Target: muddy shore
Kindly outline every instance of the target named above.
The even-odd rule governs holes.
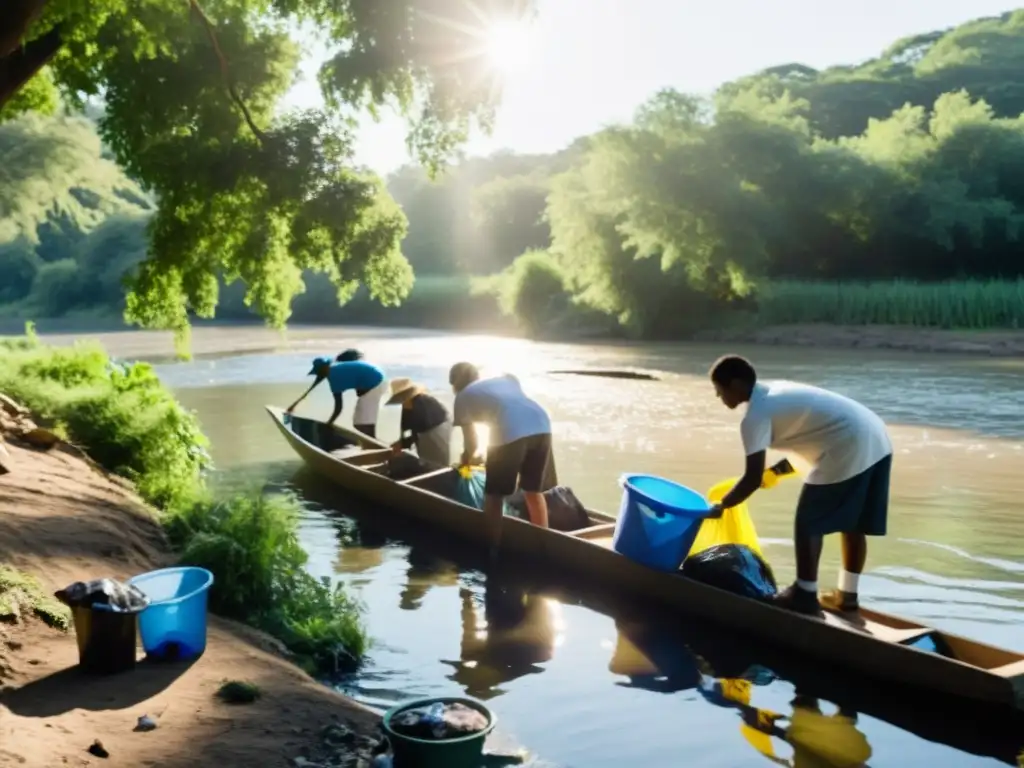
[[[0,765],[45,768],[56,766],[136,766],[234,768],[244,766],[368,766],[370,752],[378,737],[379,715],[319,684],[282,657],[286,653],[277,641],[239,624],[211,617],[207,651],[195,664],[138,665],[135,671],[96,679],[78,672],[75,632],[61,632],[23,614],[0,622]],[[120,579],[173,562],[156,517],[128,487],[59,445],[46,451],[30,447],[5,423],[0,424],[6,472],[0,471],[0,562],[37,578],[49,593],[72,582],[110,576]],[[214,694],[229,679],[257,684],[263,696],[252,704],[227,704]],[[142,714],[156,721],[155,731],[133,730]],[[98,757],[87,751],[97,739],[110,756]]]

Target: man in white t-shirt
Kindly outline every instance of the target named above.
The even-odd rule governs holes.
[[[515,493],[517,486],[522,490],[530,520],[535,525],[548,528],[548,513],[543,486],[552,451],[550,418],[542,406],[525,395],[518,380],[510,375],[481,379],[478,369],[472,364],[463,362],[452,366],[448,379],[456,396],[453,408],[453,425],[462,429],[464,444],[462,464],[468,465],[476,454],[478,443],[474,424],[486,424],[489,428],[489,441],[485,463],[486,473],[484,511],[495,522],[492,537],[492,556],[499,546],[504,497]]]
[[[867,537],[886,534],[890,477],[893,448],[883,420],[867,407],[842,395],[816,387],[787,381],[758,382],[754,367],[741,356],[725,356],[716,362],[709,373],[719,399],[731,410],[746,402],[748,406],[740,427],[747,462],[744,476],[713,510],[718,514],[747,500],[761,485],[768,448],[795,453],[813,466],[800,495],[795,519],[796,583],[776,597],[778,605],[812,615],[820,612],[817,578],[824,534],[842,533],[843,561],[838,590],[821,596],[826,606],[841,611],[858,611],[858,582],[866,561]]]

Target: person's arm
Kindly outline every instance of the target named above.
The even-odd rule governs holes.
[[[306,398],[311,391],[323,381],[325,377],[318,376],[308,389],[287,409],[286,413],[292,413],[297,406]]]
[[[339,391],[338,393],[333,393],[335,404],[332,414],[326,423],[331,426],[341,413],[343,406],[343,400],[342,395]]]
[[[477,453],[478,447],[478,442],[475,424],[470,423],[462,426],[463,440],[464,448],[460,463],[464,466],[469,466],[472,462]]]
[[[717,506],[723,510],[735,507],[744,502],[761,486],[766,460],[766,451],[761,451],[746,457],[746,465],[744,474],[729,492],[725,495]]]
[[[720,516],[724,510],[734,507],[744,502],[757,490],[761,487],[766,461],[766,454],[771,442],[771,421],[767,418],[758,418],[748,412],[741,425],[741,435],[746,455],[745,469],[742,477],[712,510],[712,517]]]

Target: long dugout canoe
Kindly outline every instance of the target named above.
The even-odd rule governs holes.
[[[615,517],[588,509],[591,526],[569,533],[539,528],[511,516],[502,519],[502,551],[533,558],[613,590],[768,641],[780,647],[826,661],[869,676],[883,684],[900,684],[1024,710],[1024,654],[974,641],[903,618],[862,607],[856,615],[825,611],[821,618],[801,615],[686,578],[680,573],[663,573],[628,559],[611,549]],[[269,405],[266,409],[288,443],[312,470],[343,489],[404,516],[471,541],[484,541],[489,533],[481,511],[453,500],[459,477],[456,468],[427,465],[408,452],[396,463],[388,445],[344,427],[286,414],[280,409]]]

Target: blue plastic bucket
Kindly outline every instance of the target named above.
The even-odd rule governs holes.
[[[711,505],[703,495],[687,487],[663,478],[641,474],[630,474],[622,476],[620,483],[624,489],[620,511],[613,539],[613,550],[655,570],[670,572],[677,571],[687,557]]]
[[[185,660],[198,657],[205,651],[207,636],[207,605],[208,591],[214,580],[213,574],[206,569],[195,567],[174,567],[145,573],[128,580],[150,598],[150,604],[139,616],[139,632],[147,657],[156,660]]]

